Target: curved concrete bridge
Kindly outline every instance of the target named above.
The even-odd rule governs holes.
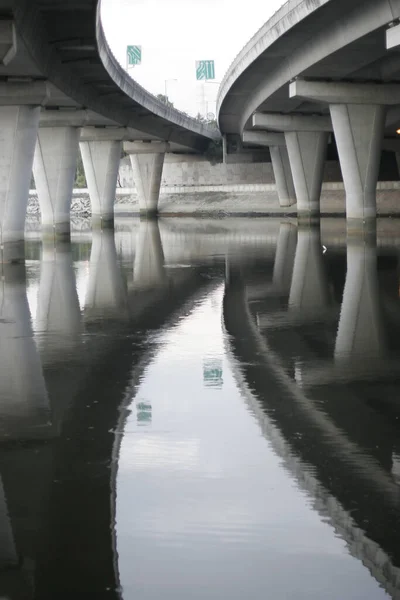
[[[69,234],[69,211],[77,158],[80,144],[91,198],[94,220],[103,224],[113,220],[113,203],[122,148],[131,155],[138,190],[140,211],[146,214],[157,212],[158,197],[165,152],[204,152],[210,143],[220,137],[219,132],[162,103],[128,76],[115,59],[106,41],[100,14],[101,0],[0,0],[0,138],[2,150],[0,172],[0,242],[4,251],[4,243],[22,241],[28,193],[33,169],[39,197],[43,225],[46,231]],[[10,254],[15,257],[15,247]]]
[[[400,55],[396,49],[400,42],[400,3],[387,0],[289,0],[252,38],[235,59],[221,84],[217,105],[220,128],[225,137],[225,153],[235,153],[244,145],[269,146],[281,205],[286,206],[296,203],[299,217],[319,216],[323,169],[328,146],[332,155],[337,147],[345,187],[348,224],[355,225],[376,217],[376,188],[382,149],[398,152],[400,148],[395,132],[400,126]]]

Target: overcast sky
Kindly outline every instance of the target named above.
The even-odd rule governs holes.
[[[205,106],[209,112],[215,112],[215,98],[218,86],[208,82],[203,97],[203,85],[195,81],[195,61],[215,59],[216,81],[220,81],[234,58],[250,38],[282,4],[284,0],[249,0],[245,2],[237,0],[102,0],[102,11],[105,33],[112,50],[121,64],[126,65],[126,45],[142,45],[142,64],[129,72],[141,85],[154,94],[165,93],[165,85],[169,98],[180,109],[194,115]]]

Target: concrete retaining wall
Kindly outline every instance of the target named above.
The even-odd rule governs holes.
[[[171,186],[187,187],[196,186],[219,186],[273,184],[274,180],[273,172],[271,163],[224,164],[220,163],[213,165],[203,157],[191,157],[183,161],[173,155],[166,155],[162,179],[162,186],[167,188]],[[122,188],[135,188],[132,170],[129,159],[125,157],[121,162],[119,173],[120,184]],[[338,162],[328,161],[325,167],[324,181],[342,181],[340,169]]]

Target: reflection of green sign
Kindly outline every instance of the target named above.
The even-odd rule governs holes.
[[[127,59],[128,65],[139,65],[141,64],[142,56],[142,50],[141,46],[136,45],[128,45],[127,48]]]
[[[196,80],[210,80],[215,79],[215,65],[214,60],[204,60],[200,61],[196,61]]]
[[[152,407],[150,403],[146,402],[139,402],[136,407],[137,409],[137,422],[140,423],[147,423],[151,422],[152,418]]]
[[[203,368],[203,382],[206,387],[221,388],[223,384],[223,376],[222,361],[219,359],[212,359],[204,361]]]

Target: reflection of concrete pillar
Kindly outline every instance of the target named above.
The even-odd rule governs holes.
[[[120,317],[125,314],[127,307],[127,292],[120,266],[118,263],[114,237],[114,232],[110,230],[94,230],[92,233],[92,243],[87,291],[85,302],[85,315],[94,316],[92,315],[108,316],[110,313]]]
[[[64,235],[69,236],[70,228],[70,209],[78,155],[80,130],[72,127],[46,127],[39,129],[34,161],[34,175],[40,206],[43,230],[49,234]]]
[[[1,106],[0,111],[0,144],[1,150],[0,173],[0,240],[2,248],[1,257],[4,262],[11,260],[23,258],[23,248],[21,243],[24,239],[24,226],[32,171],[32,167],[40,114],[40,109],[27,106]]]
[[[343,104],[331,104],[330,109],[346,194],[346,210],[347,218],[362,221],[376,217],[376,191],[381,154],[381,146],[384,128],[386,107],[375,105]]]
[[[377,266],[376,240],[373,235],[368,234],[357,236],[350,236],[347,243],[347,272],[336,342],[335,351],[335,358],[347,360],[350,356],[372,358],[380,356],[385,352],[385,336],[382,310],[380,301]]]
[[[284,293],[289,293],[292,277],[297,241],[297,229],[292,223],[281,223],[280,226],[276,249],[273,276],[273,282],[276,287]]]
[[[158,205],[165,154],[169,149],[169,144],[162,142],[154,142],[150,143],[124,143],[124,149],[130,156],[134,179],[137,190],[140,214],[144,216],[152,216],[157,214],[158,210]]]
[[[92,224],[102,226],[113,225],[114,217],[114,204],[120,159],[122,150],[122,141],[84,141],[80,143],[81,154],[91,201],[92,211]]]
[[[329,303],[329,293],[327,276],[326,275],[319,226],[298,227],[298,237],[289,300],[289,309],[296,309],[307,312],[312,313],[316,311],[325,309]]]
[[[163,283],[165,279],[164,260],[164,255],[158,222],[155,220],[145,220],[140,222],[139,232],[136,249],[134,265],[134,279],[135,285],[142,287],[146,287]]]
[[[66,341],[81,331],[81,317],[72,258],[70,243],[56,243],[47,242],[43,244],[36,321],[36,328],[38,332],[52,332],[60,335],[58,342],[62,349],[66,345]],[[54,338],[51,343],[54,350],[56,341]]]
[[[33,336],[30,312],[26,293],[25,272],[23,266],[10,266],[5,267],[3,280],[0,285],[0,440],[21,436],[40,437],[48,431],[50,418],[48,397],[44,380],[41,362]]]
[[[270,152],[274,175],[280,206],[285,207],[296,204],[296,196],[287,148],[283,146],[270,146]]]
[[[12,528],[11,520],[9,515],[3,483],[0,476],[0,571],[12,567],[16,567],[19,561]]]

